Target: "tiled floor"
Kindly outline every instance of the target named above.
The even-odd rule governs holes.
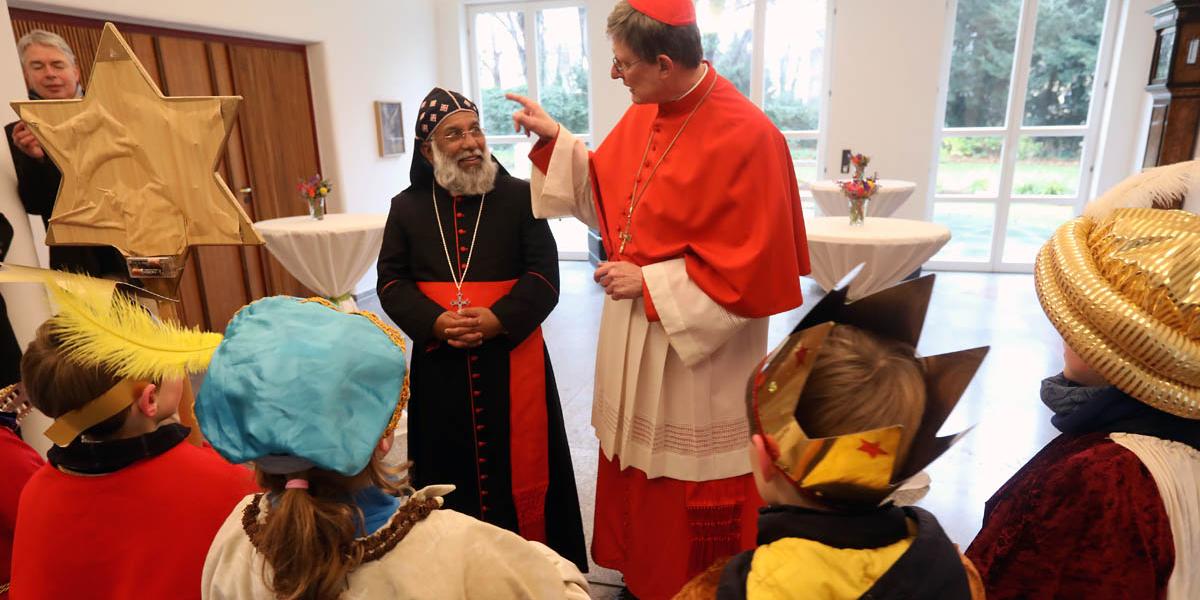
[[[933,354],[989,344],[992,352],[943,431],[949,434],[974,425],[975,429],[928,470],[933,482],[929,494],[919,504],[935,513],[952,539],[964,549],[979,529],[984,503],[991,493],[1056,433],[1049,423],[1049,413],[1038,400],[1039,380],[1061,368],[1059,338],[1041,313],[1029,274],[939,273],[919,352]],[[575,469],[586,532],[590,541],[598,447],[590,422],[594,355],[603,293],[591,280],[592,267],[587,262],[561,262],[562,295],[558,306],[543,327],[558,382]],[[769,342],[772,347],[781,340],[822,293],[812,280],[804,279],[805,307],[772,318]],[[615,598],[621,578],[616,572],[594,566],[589,576],[595,598]],[[378,310],[377,301],[364,302],[365,309]]]

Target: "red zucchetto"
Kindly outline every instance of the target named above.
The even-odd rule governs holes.
[[[696,23],[696,14],[693,0],[628,0],[630,5],[636,10],[660,22],[673,26],[691,25]]]

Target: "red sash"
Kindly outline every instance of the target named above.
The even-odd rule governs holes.
[[[548,419],[546,405],[546,386],[543,337],[540,326],[510,352],[510,454],[513,497],[518,519],[519,532],[525,539],[546,542],[545,503],[549,481],[548,454]],[[463,296],[472,303],[468,307],[490,306],[510,292],[517,280],[490,282],[465,282],[462,287]],[[455,286],[449,282],[417,282],[419,290],[448,311],[457,294]],[[473,370],[472,363],[467,360],[468,371]]]

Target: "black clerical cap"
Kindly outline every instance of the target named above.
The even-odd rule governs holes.
[[[436,129],[438,125],[452,114],[463,111],[470,111],[478,114],[478,107],[470,100],[460,93],[434,87],[421,103],[417,122],[415,139],[421,142],[425,141]]]

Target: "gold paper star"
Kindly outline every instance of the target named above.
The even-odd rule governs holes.
[[[82,99],[16,102],[11,105],[28,125],[63,175],[47,237],[48,244],[110,245],[131,256],[179,256],[195,245],[263,244],[242,208],[215,169],[235,119],[240,97],[164,97],[112,23],[107,23],[100,40],[88,90]]]

